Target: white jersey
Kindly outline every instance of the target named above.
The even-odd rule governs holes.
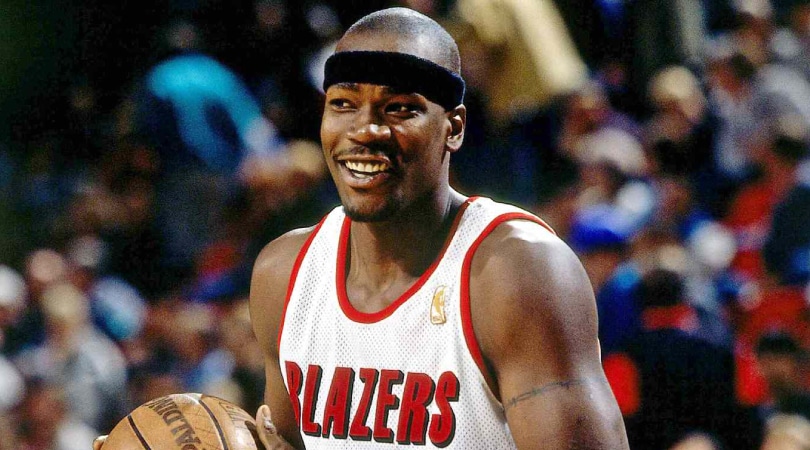
[[[479,197],[469,199],[459,211],[444,248],[434,263],[401,297],[380,312],[366,313],[354,309],[346,295],[346,261],[350,221],[339,206],[324,218],[303,247],[294,266],[279,337],[279,359],[284,379],[307,449],[337,449],[406,447],[472,449],[490,450],[515,448],[502,407],[488,387],[483,375],[483,359],[471,325],[469,302],[469,281],[472,256],[480,243],[497,225],[507,220],[521,219],[544,223],[535,216],[515,207]]]

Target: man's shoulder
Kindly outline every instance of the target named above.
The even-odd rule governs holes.
[[[587,285],[587,277],[579,259],[567,244],[543,224],[530,220],[509,220],[498,225],[482,242],[474,257],[470,281],[478,287],[487,286],[477,291],[494,295],[501,301],[508,296],[517,299],[543,297],[549,299],[559,298],[558,291],[567,292],[571,285]]]
[[[493,220],[497,226],[490,234],[496,231],[501,232],[508,230],[519,233],[526,231],[530,234],[538,233],[541,235],[557,235],[552,226],[534,212],[516,204],[496,200],[486,197],[478,196],[474,196],[469,199],[470,203],[476,205],[480,214]]]
[[[259,255],[254,265],[250,293],[250,314],[253,328],[259,342],[268,354],[274,354],[277,348],[278,329],[281,323],[291,275],[294,269],[295,262],[305,244],[314,231],[314,227],[291,230],[266,245]]]
[[[254,265],[254,276],[268,272],[273,273],[289,266],[291,268],[303,247],[318,226],[309,226],[311,227],[298,228],[287,232],[268,243],[259,254]]]
[[[476,253],[476,257],[480,259],[492,259],[497,260],[500,266],[510,266],[523,264],[530,260],[543,264],[560,257],[574,257],[573,253],[565,242],[560,239],[545,223],[538,219],[534,220],[528,217],[525,219],[507,220],[500,223],[485,237]]]
[[[342,223],[345,216],[343,212],[342,207],[338,206],[329,211],[318,220],[317,223],[311,222],[311,225],[292,229],[275,238],[265,245],[256,258],[254,265],[254,275],[257,269],[262,269],[266,268],[272,270],[274,265],[288,263],[292,264],[309,240],[315,236],[320,229],[338,226]]]
[[[306,244],[315,231],[316,226],[311,227],[300,228],[289,231],[268,243],[261,251],[256,259],[253,270],[251,291],[256,294],[262,292],[270,295],[251,295],[251,297],[274,299],[278,295],[283,296],[298,257]]]

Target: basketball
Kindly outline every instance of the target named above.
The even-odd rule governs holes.
[[[134,410],[114,427],[103,445],[103,450],[241,450],[257,450],[257,445],[251,432],[255,427],[254,418],[241,408],[228,401],[215,397],[197,393],[183,393],[164,396],[145,403]]]

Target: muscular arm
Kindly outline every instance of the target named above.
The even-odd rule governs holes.
[[[520,450],[542,448],[603,450],[628,449],[623,421],[602,369],[598,346],[595,300],[589,281],[578,259],[563,242],[534,223],[523,221],[502,224],[483,242],[472,261],[470,295],[473,326],[487,366],[485,377],[502,402],[511,432]]]
[[[278,334],[291,273],[298,253],[311,231],[310,229],[292,231],[268,244],[258,257],[253,270],[250,295],[250,313],[253,329],[264,356],[266,381],[264,402],[269,406],[273,423],[281,436],[296,448],[304,448],[280,369],[278,350]]]

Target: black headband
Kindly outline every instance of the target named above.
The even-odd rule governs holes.
[[[424,95],[427,99],[440,105],[446,110],[450,110],[463,103],[465,83],[460,75],[428,60],[409,54],[394,52],[370,51],[349,51],[335,53],[326,60],[325,75],[323,86],[324,91],[334,84],[347,82],[352,83],[365,83],[388,86],[398,91],[407,92],[414,92]]]

